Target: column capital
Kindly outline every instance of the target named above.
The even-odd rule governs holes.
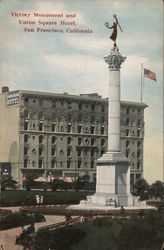
[[[110,53],[111,54],[105,57],[104,58],[105,62],[109,65],[109,70],[112,71],[119,71],[120,67],[121,69],[121,64],[125,61],[126,57],[124,57],[121,55],[117,46],[115,46],[111,49]]]

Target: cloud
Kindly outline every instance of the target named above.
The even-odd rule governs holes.
[[[75,19],[78,23],[78,24],[82,25],[86,25],[86,19],[80,10],[79,8],[77,12],[76,9],[73,4],[70,3],[70,1],[55,1],[55,2],[50,0],[45,2],[41,1],[36,2],[36,12],[47,13],[59,13],[64,14],[64,17],[67,14],[72,14],[76,13],[76,19]]]
[[[79,50],[88,51],[86,52],[90,51],[90,54],[91,52],[96,50],[101,51],[103,49],[107,49],[109,46],[109,40],[104,38],[89,36],[90,37],[83,36],[85,37],[77,37],[77,35],[71,35],[71,37],[64,37],[64,41],[70,46]]]
[[[86,74],[86,71],[91,72],[96,71],[99,69],[100,71],[103,67],[104,66],[102,62],[98,58],[90,56],[80,55],[81,54],[61,55],[57,54],[53,55],[52,54],[50,55],[46,54],[44,57],[45,63],[47,66],[47,68],[53,71],[56,68],[62,72],[63,72],[63,68],[75,72],[77,71],[83,74]]]

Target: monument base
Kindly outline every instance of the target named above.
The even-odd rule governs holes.
[[[132,208],[133,207],[141,209],[142,208],[146,208],[146,202],[141,202],[139,197],[133,196],[130,192],[130,171],[129,160],[120,152],[112,152],[108,151],[101,158],[97,160],[96,193],[93,195],[87,196],[87,200],[82,200],[79,205],[74,205],[69,207],[69,209],[98,209],[110,209],[124,207]]]

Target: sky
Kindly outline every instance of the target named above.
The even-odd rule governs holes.
[[[163,180],[163,65],[163,0],[157,0],[89,0],[11,0],[0,0],[0,87],[5,86],[9,86],[10,90],[16,90],[21,89],[59,93],[69,92],[69,94],[92,93],[97,93],[107,98],[108,88],[108,68],[103,58],[109,54],[114,43],[109,38],[112,30],[107,29],[104,24],[108,22],[111,26],[114,20],[113,15],[116,13],[123,32],[118,29],[117,45],[122,55],[127,57],[121,68],[121,100],[140,102],[141,90],[141,63],[146,68],[156,73],[157,79],[157,83],[145,77],[143,95],[143,102],[149,106],[145,110],[145,128],[144,151],[144,178],[150,183],[159,180]],[[63,14],[63,17],[36,17],[33,13],[48,14]],[[89,30],[93,33],[75,33],[67,32],[67,29]],[[63,32],[37,32],[37,28],[44,29],[50,29],[63,30]],[[72,22],[72,25],[61,25],[61,21]],[[56,22],[56,24],[46,25],[42,22]],[[72,17],[66,17],[67,14],[72,14]],[[30,13],[29,17],[23,16]],[[26,31],[31,29],[35,31]],[[42,24],[38,24],[40,20]]]

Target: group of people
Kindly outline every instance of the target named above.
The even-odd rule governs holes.
[[[38,205],[43,204],[43,197],[44,199],[43,195],[38,195],[38,193],[35,197],[37,206]]]

